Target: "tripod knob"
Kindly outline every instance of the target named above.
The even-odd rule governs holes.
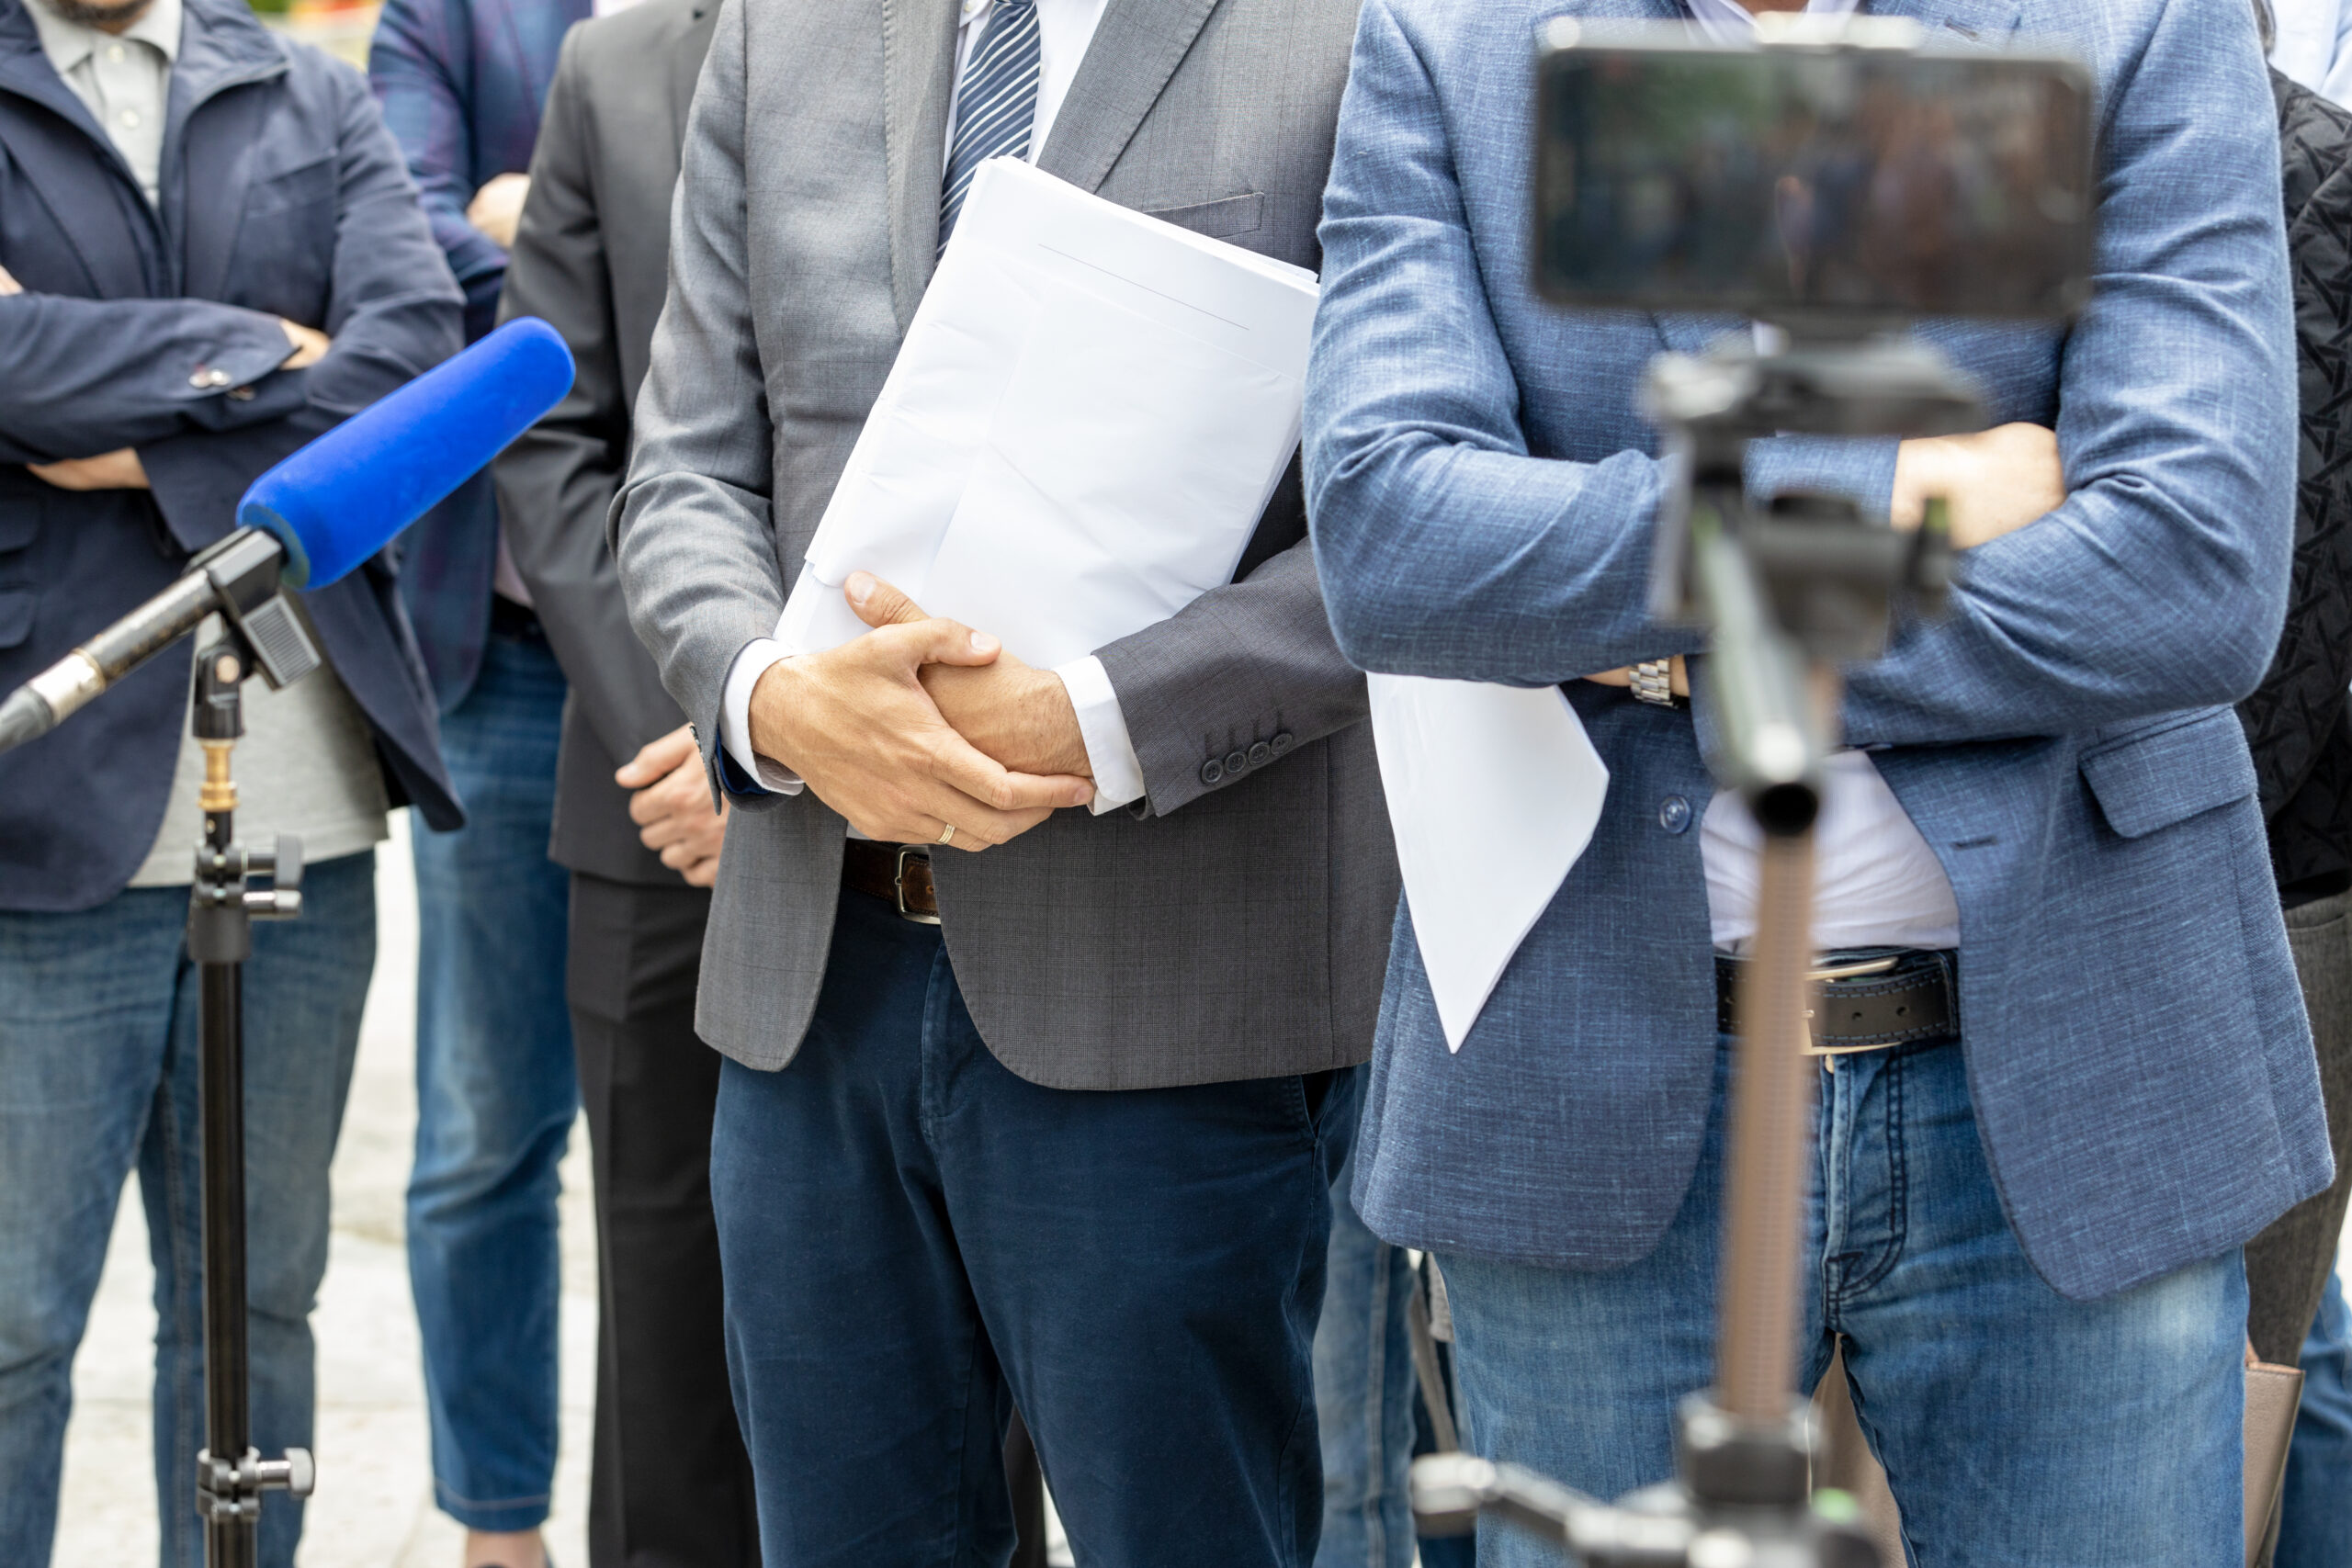
[[[282,1460],[257,1460],[252,1464],[254,1487],[257,1490],[284,1490],[295,1496],[310,1496],[314,1490],[316,1475],[315,1463],[311,1451],[301,1448],[289,1448]]]

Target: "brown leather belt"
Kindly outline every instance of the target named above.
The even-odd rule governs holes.
[[[846,841],[842,877],[844,887],[891,903],[901,917],[919,923],[936,925],[941,923],[927,846],[890,844],[854,839]]]

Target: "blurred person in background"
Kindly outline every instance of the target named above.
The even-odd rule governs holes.
[[[2239,707],[2257,772],[2274,873],[2317,1054],[2336,1163],[2335,1181],[2276,1221],[2247,1247],[2250,1343],[2264,1361],[2302,1367],[2306,1374],[2282,1498],[2275,1561],[2283,1568],[2337,1568],[2352,1563],[2352,1391],[2344,1375],[2352,1353],[2335,1266],[2352,1189],[2352,112],[2290,75],[2286,60],[2340,88],[2324,59],[2296,56],[2297,39],[2273,37],[2270,80],[2279,127],[2288,241],[2295,293],[2301,434],[2295,557],[2289,613],[2280,645],[2261,687]],[[2342,6],[2290,4],[2278,19],[2332,18]],[[2272,19],[2257,0],[2257,20],[2267,30]]]
[[[559,1166],[579,1103],[563,983],[568,877],[548,857],[566,682],[503,536],[490,476],[474,478],[411,531],[401,584],[440,709],[444,753],[469,818],[462,831],[413,834],[419,918],[416,1066],[419,1120],[405,1222],[411,1274],[423,1342],[436,1502],[467,1529],[466,1568],[539,1568],[558,1441]],[[465,300],[468,342],[492,327],[541,110],[565,29],[592,12],[591,0],[388,0],[372,42],[368,73]]]
[[[602,1304],[589,1524],[590,1568],[746,1568],[759,1561],[752,1482],[727,1376],[718,1247],[709,1192],[710,1135],[720,1060],[694,1033],[697,967],[724,828],[685,720],[630,627],[605,534],[607,508],[624,470],[634,400],[666,288],[669,217],[687,108],[716,19],[718,0],[650,0],[623,15],[579,25],[564,39],[503,289],[503,316],[540,316],[563,333],[579,367],[570,395],[498,461],[495,477],[511,551],[571,686],[562,728],[552,855],[571,874],[568,998],[593,1158]]]
[[[1811,1029],[1825,1048],[1804,1304],[1800,1393],[1841,1348],[1862,1427],[1886,1469],[1918,1563],[2207,1568],[2243,1557],[2244,1243],[2332,1178],[2313,1053],[2264,847],[2256,774],[2233,705],[2260,683],[2287,610],[2294,508],[2293,333],[2275,126],[2250,13],[2241,0],[1894,0],[1875,6],[1996,48],[2015,33],[2084,58],[2102,101],[2093,297],[2065,329],[1940,321],[1917,329],[1984,387],[1991,430],[1935,442],[1763,439],[1746,454],[1750,493],[1821,490],[1908,527],[1942,494],[1962,552],[1947,618],[1901,623],[1883,659],[1849,669],[1818,838],[1815,950],[1882,971],[1825,987]],[[1635,395],[1657,353],[1702,351],[1735,325],[1702,315],[1556,311],[1528,283],[1529,37],[1557,1],[1472,12],[1439,0],[1367,0],[1325,208],[1323,282],[1304,420],[1307,479],[1321,577],[1343,651],[1375,671],[1564,688],[1611,775],[1598,829],[1458,1051],[1447,1051],[1407,918],[1400,914],[1354,1195],[1376,1234],[1437,1251],[1449,1290],[1468,1443],[1606,1497],[1671,1477],[1673,1405],[1712,1378],[1729,1018],[1756,924],[1759,831],[1736,795],[1716,791],[1700,744],[1721,717],[1672,674],[1707,638],[1649,614],[1655,523],[1676,474]],[[1793,0],[1706,0],[1688,14],[1729,44]],[[1546,1561],[1529,1537],[1481,1529],[1489,1568]]]
[[[242,0],[0,0],[0,689],[11,688],[179,576],[192,553],[226,534],[244,487],[280,458],[459,347],[460,301],[393,142],[356,72],[263,29]],[[162,1562],[197,1568],[204,1548],[193,1492],[203,1432],[196,975],[183,941],[200,819],[201,750],[187,735],[191,655],[183,646],[152,660],[54,733],[0,757],[0,1563],[36,1568],[51,1556],[73,1360],[98,1280],[126,1172],[137,1168],[154,1267],[158,1322],[153,1422]],[[327,1260],[329,1176],[376,947],[373,854],[391,807],[411,803],[442,829],[461,820],[435,751],[434,711],[386,559],[301,600],[326,663],[283,692],[246,682],[236,825],[247,844],[297,833],[309,861],[300,919],[257,925],[243,977],[253,1438],[265,1453],[312,1444],[313,1350],[308,1317]],[[262,1512],[259,1562],[292,1565],[304,1505],[280,1494]]]

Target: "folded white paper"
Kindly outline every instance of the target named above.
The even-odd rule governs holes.
[[[1485,683],[1375,674],[1369,678],[1372,723],[1413,928],[1449,1050],[1458,1052],[1514,953],[1589,841],[1605,797],[1609,774],[1572,708],[1557,687],[1525,689]]]
[[[1311,274],[1119,207],[1011,158],[981,165],[946,251],[816,532],[775,634],[787,646],[815,651],[865,632],[840,591],[851,571],[867,569],[905,591],[925,609],[997,635],[1013,654],[1039,668],[1063,664],[1173,615],[1202,592],[1227,582],[1295,446],[1317,285]]]

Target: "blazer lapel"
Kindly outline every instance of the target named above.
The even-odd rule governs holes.
[[[881,0],[885,76],[883,101],[888,187],[893,297],[899,327],[905,332],[935,265],[947,107],[950,99],[959,9],[956,0]]]
[[[1995,48],[2007,42],[2018,26],[2021,0],[1877,0],[1865,7],[1871,14],[1885,16],[1908,16],[1917,19],[1929,35],[1929,41],[1977,43]]]
[[[1217,0],[1110,0],[1037,161],[1039,167],[1091,192],[1099,188],[1214,10]]]
[[[196,298],[222,299],[230,288],[227,275],[243,214],[267,95],[232,90],[285,73],[285,60],[273,40],[246,15],[220,16],[199,0],[188,0],[179,62],[175,73],[164,153],[164,202],[172,231],[180,236],[183,276],[177,290]],[[191,171],[200,183],[201,200],[187,199]]]
[[[35,112],[17,117],[23,131],[7,139],[6,152],[53,216],[81,266],[94,298],[132,298],[170,292],[161,276],[160,234],[126,164],[89,112],[51,66],[28,15],[0,0],[0,94],[11,95],[48,111],[52,119]],[[111,170],[116,178],[91,177],[101,167]]]
[[[676,149],[682,152],[691,106],[700,73],[716,25],[718,0],[701,0],[671,44],[668,94]]]

